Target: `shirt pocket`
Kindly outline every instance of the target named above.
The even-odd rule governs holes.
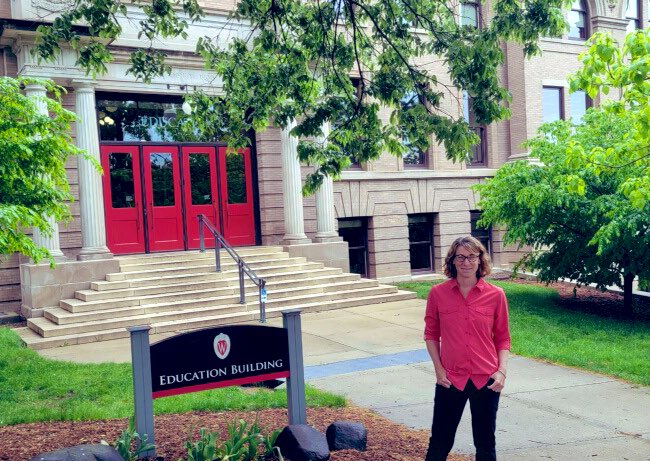
[[[473,313],[472,317],[473,317],[475,321],[483,325],[487,325],[491,328],[494,322],[495,308],[494,306],[484,305],[479,305],[475,306],[472,306],[471,310]]]
[[[438,309],[439,313],[440,316],[443,317],[455,314],[456,313],[460,310],[460,306],[458,305],[440,305]]]

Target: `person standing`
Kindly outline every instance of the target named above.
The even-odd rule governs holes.
[[[455,436],[466,402],[470,402],[473,439],[476,450],[476,461],[496,461],[496,445],[495,440],[496,418],[500,394],[506,380],[508,359],[511,341],[508,320],[508,309],[506,297],[502,289],[486,282],[483,278],[491,272],[490,258],[485,247],[472,236],[457,238],[451,245],[446,256],[444,271],[449,280],[432,287],[427,301],[424,338],[435,369],[436,379],[433,419],[430,439],[425,461],[442,461],[446,459],[453,446]]]

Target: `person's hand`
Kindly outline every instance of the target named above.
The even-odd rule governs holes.
[[[488,388],[495,392],[501,392],[504,387],[506,378],[506,375],[502,372],[498,370],[496,372],[491,375],[491,377],[494,381],[491,385],[487,386]]]
[[[447,378],[447,374],[445,369],[441,367],[440,370],[436,368],[435,373],[436,371],[437,384],[438,384],[446,388],[450,388],[452,384],[450,380]]]

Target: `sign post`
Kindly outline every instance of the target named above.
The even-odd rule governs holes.
[[[131,344],[135,413],[135,423],[138,434],[142,437],[146,434],[148,443],[155,444],[153,411],[152,381],[150,355],[149,336],[150,326],[136,326],[127,328],[131,335]],[[155,449],[142,454],[144,456],[155,457]]]
[[[283,327],[288,331],[290,374],[286,381],[289,425],[302,424],[306,424],[306,406],[302,343],[300,310],[289,310],[282,312],[283,318]]]

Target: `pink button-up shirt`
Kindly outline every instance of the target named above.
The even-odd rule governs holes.
[[[508,309],[506,297],[502,289],[486,282],[482,278],[469,292],[467,298],[464,298],[455,279],[451,279],[432,288],[428,298],[425,319],[424,340],[440,341],[441,360],[450,381],[458,389],[463,390],[469,378],[479,390],[486,385],[490,376],[499,369],[498,351],[510,349],[511,341],[508,323]]]

